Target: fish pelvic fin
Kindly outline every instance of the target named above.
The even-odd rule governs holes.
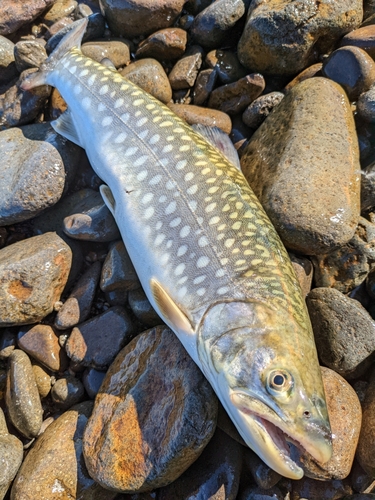
[[[75,47],[80,48],[82,39],[88,24],[88,18],[84,18],[73,23],[72,28],[63,38],[47,59],[40,66],[39,71],[30,75],[22,82],[21,87],[24,90],[28,90],[43,85],[48,84],[47,79],[48,75],[53,71],[56,65],[68,51]]]
[[[99,190],[104,202],[114,217],[115,217],[115,213],[116,205],[115,199],[111,190],[107,185],[104,184],[100,186]]]

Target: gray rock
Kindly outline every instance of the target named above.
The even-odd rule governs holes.
[[[73,376],[68,375],[68,376],[58,379],[54,384],[51,390],[51,397],[53,401],[61,410],[65,410],[76,404],[80,402],[84,399],[84,387],[81,381],[77,378]]]
[[[83,381],[84,387],[88,395],[91,399],[95,399],[95,398],[99,391],[101,385],[105,377],[106,373],[107,372],[99,371],[93,368],[87,368],[83,374]]]
[[[361,94],[358,99],[356,108],[357,110],[358,118],[367,122],[375,123],[375,85],[367,91]]]
[[[20,73],[27,69],[32,68],[39,68],[42,63],[44,62],[47,57],[47,54],[44,46],[39,39],[35,40],[22,40],[17,43],[14,48],[14,52],[15,62],[17,69]]]
[[[0,225],[8,225],[27,220],[36,216],[59,201],[66,187],[72,180],[81,158],[81,149],[54,131],[48,123],[41,123],[0,131],[0,149],[2,153],[2,167],[0,171]]]
[[[13,244],[0,250],[0,326],[10,326],[35,323],[39,321],[53,311],[54,305],[59,299],[67,281],[71,264],[71,250],[61,238],[54,233],[47,233],[40,236],[36,236]]]
[[[32,2],[22,3],[12,0],[2,0],[0,4],[0,35],[7,35],[15,32],[22,26],[29,23],[40,15],[48,6],[52,5],[55,0],[33,0]]]
[[[284,97],[283,93],[275,91],[261,96],[256,99],[247,107],[242,116],[243,121],[249,128],[257,129],[274,108],[279,104]]]
[[[0,35],[0,85],[7,83],[17,76],[18,73],[15,61],[14,53],[14,49],[15,45],[12,41]]]
[[[7,410],[11,421],[15,428],[23,435],[28,438],[32,438],[37,436],[41,427],[43,418],[43,412],[39,394],[30,360],[26,353],[16,348],[9,358],[7,377],[6,400]]]
[[[156,326],[162,323],[162,321],[153,308],[142,288],[140,288],[133,290],[129,291],[128,297],[128,301],[133,313],[141,323],[148,327]]]
[[[279,474],[266,465],[253,451],[248,448],[244,449],[244,469],[245,471],[249,470],[254,480],[259,487],[267,490],[273,487],[279,482],[281,478],[280,474]]]
[[[112,244],[107,255],[103,265],[100,282],[100,287],[102,291],[107,292],[118,290],[128,291],[137,289],[141,286],[137,275],[124,244],[122,240]]]
[[[23,458],[23,443],[15,436],[8,433],[4,415],[2,410],[0,409],[1,430],[0,435],[0,454],[2,462],[2,466],[0,472],[0,500],[3,500],[7,492],[12,481],[20,468]]]

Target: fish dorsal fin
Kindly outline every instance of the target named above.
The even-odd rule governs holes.
[[[104,202],[112,214],[114,216],[115,216],[115,212],[116,204],[114,197],[111,190],[107,185],[104,184],[100,186],[99,190]]]
[[[200,124],[195,124],[191,126],[195,131],[201,134],[208,142],[222,153],[228,160],[231,163],[240,170],[241,170],[238,154],[235,148],[228,135],[218,127],[211,127]]]
[[[183,333],[189,336],[194,336],[195,332],[188,318],[160,284],[159,282],[152,278],[150,282],[151,291],[156,304],[162,318],[165,319],[166,323],[177,329],[179,333]]]
[[[72,118],[71,112],[69,108],[55,120],[51,122],[51,124],[55,131],[72,142],[76,144],[81,147],[83,147],[80,140]]]

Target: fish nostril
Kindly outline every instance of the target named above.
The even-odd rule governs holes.
[[[307,419],[308,419],[312,416],[311,415],[310,411],[306,410],[303,412],[303,417]]]

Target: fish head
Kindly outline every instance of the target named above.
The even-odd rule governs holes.
[[[215,304],[208,310],[200,326],[198,340],[198,351],[205,375],[210,381],[223,405],[245,442],[268,465],[283,476],[293,479],[301,479],[304,470],[291,458],[291,451],[288,442],[308,453],[319,463],[325,463],[330,459],[332,452],[331,433],[320,368],[311,331],[295,331],[303,328],[280,311],[262,302],[227,302]]]

